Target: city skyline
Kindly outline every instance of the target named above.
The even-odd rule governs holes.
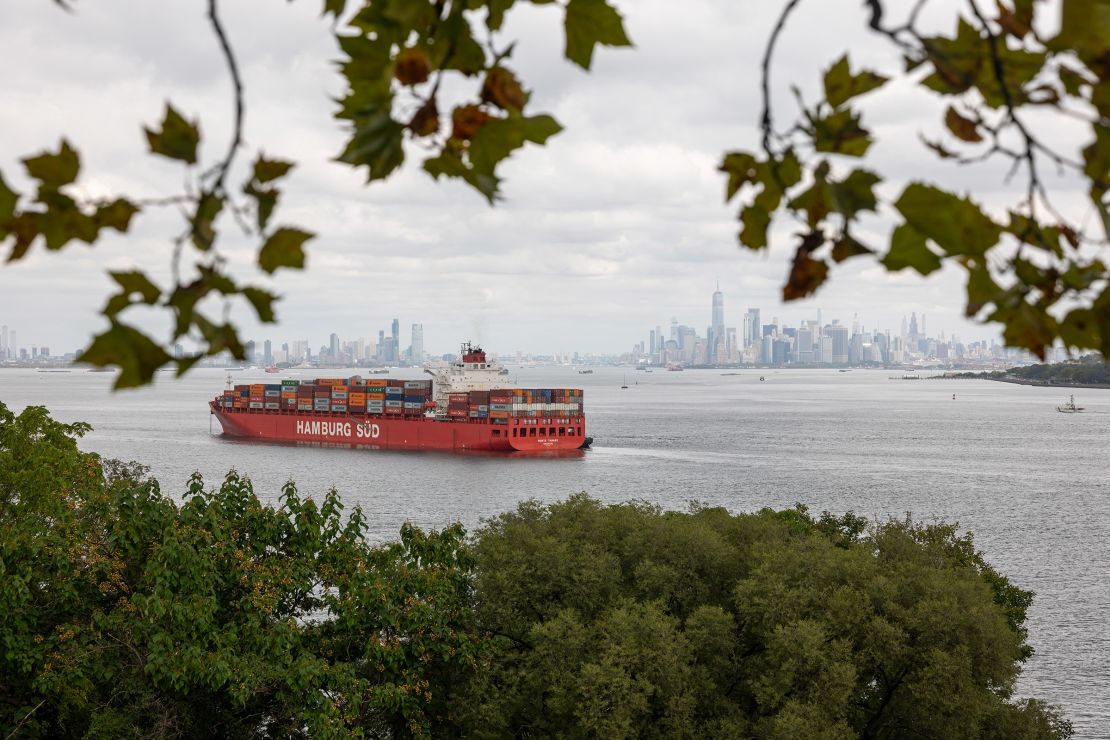
[[[415,348],[422,358],[455,354],[461,341],[474,341],[504,355],[585,355],[615,357],[628,353],[626,340],[608,347],[592,348],[579,346],[513,347],[505,342],[478,340],[471,336],[444,339],[442,327],[429,326],[436,344],[426,342],[425,322],[406,324],[409,340],[405,342],[400,329],[402,321],[396,317],[380,322],[390,330],[340,327],[319,331],[323,336],[297,337],[280,325],[264,327],[262,331],[244,336],[244,343],[251,346],[252,362],[297,362],[309,357],[318,359],[322,351],[333,357],[343,356],[352,360],[396,364],[401,361],[412,362],[410,356]],[[862,320],[854,310],[851,317],[829,315],[821,308],[788,311],[789,319],[759,307],[737,306],[721,288],[719,280],[714,280],[707,313],[703,297],[702,311],[709,315],[705,325],[674,314],[665,322],[647,330],[645,338],[632,343],[638,347],[642,343],[641,354],[654,354],[653,343],[679,338],[679,333],[703,340],[701,353],[713,352],[716,360],[696,363],[722,365],[742,361],[734,358],[732,347],[749,348],[754,337],[763,337],[765,326],[796,327],[832,324],[850,325],[854,336],[860,329],[867,334],[894,334],[897,330]],[[928,314],[911,309],[897,320],[901,330],[898,336],[907,336],[907,322],[921,316],[921,328],[915,335],[952,339],[961,335],[941,328],[929,336],[925,326]],[[4,324],[0,329],[0,360],[9,359],[3,350],[15,343],[16,331]],[[984,330],[988,336],[966,337],[964,343],[988,346],[999,343]],[[41,332],[34,332],[35,343],[23,342],[20,348],[51,347],[51,343],[38,341]],[[175,354],[180,357],[188,351],[185,344],[178,344]],[[60,349],[59,356],[75,352],[78,347]],[[706,329],[704,338],[698,333],[703,325]]]

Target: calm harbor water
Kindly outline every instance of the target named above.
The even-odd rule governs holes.
[[[582,376],[571,369],[521,368],[508,377],[522,387],[583,387],[594,450],[573,458],[515,458],[299,447],[234,442],[221,437],[204,404],[225,385],[225,371],[199,370],[178,381],[165,372],[153,388],[111,394],[111,373],[0,370],[0,400],[16,412],[29,404],[44,404],[62,421],[89,421],[94,427],[82,448],[149,465],[168,495],[179,497],[191,472],[200,471],[213,485],[232,467],[251,477],[261,498],[275,500],[283,483],[292,477],[304,495],[319,495],[336,486],[346,501],[364,506],[374,539],[393,538],[404,521],[437,528],[458,520],[470,527],[530,496],[550,502],[582,489],[605,501],[640,499],[683,510],[691,499],[740,511],[805,503],[813,510],[960,522],[999,570],[1038,595],[1029,614],[1030,642],[1038,652],[1026,667],[1018,691],[1063,705],[1080,738],[1110,737],[1110,486],[1110,390],[1048,389],[972,380],[889,380],[890,371],[774,370],[725,375],[717,371],[643,372],[606,369]],[[1074,392],[1086,413],[1066,416],[1053,409]],[[266,382],[280,376],[235,371],[235,382]],[[308,371],[280,377],[312,377]]]

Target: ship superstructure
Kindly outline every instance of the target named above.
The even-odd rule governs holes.
[[[460,346],[460,360],[450,363],[442,361],[426,363],[423,371],[432,376],[434,384],[434,399],[436,406],[436,415],[446,416],[449,395],[455,393],[465,393],[473,391],[488,391],[506,386],[502,365],[489,361],[486,353],[479,347],[467,342]]]

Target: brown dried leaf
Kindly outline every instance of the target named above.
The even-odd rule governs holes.
[[[983,138],[977,130],[978,126],[977,122],[962,115],[952,106],[948,106],[945,116],[945,121],[946,125],[955,136],[963,141],[973,143],[981,142]]]

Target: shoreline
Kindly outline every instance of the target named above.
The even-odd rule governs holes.
[[[992,381],[1040,387],[1094,389],[1110,389],[1110,384],[1092,384],[1061,382],[1052,382],[1018,378],[999,378],[985,377],[981,379]]]

